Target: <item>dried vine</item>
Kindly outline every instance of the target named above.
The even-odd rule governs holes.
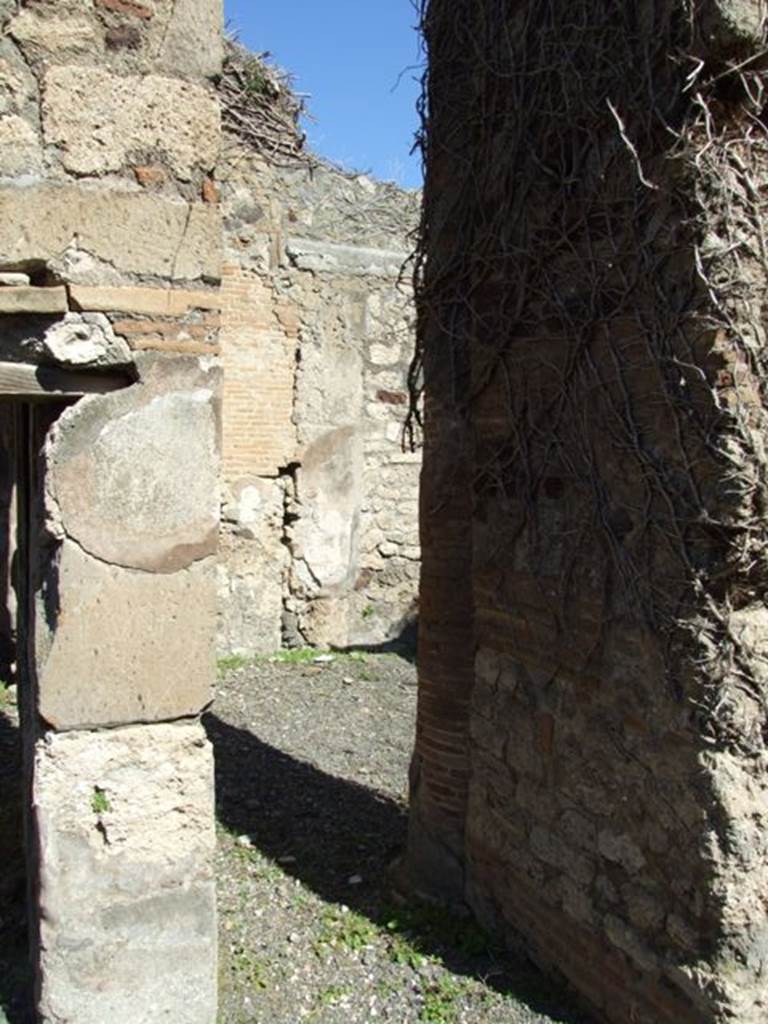
[[[411,370],[411,423],[418,423],[423,373],[439,363],[453,393],[441,396],[464,421],[476,471],[472,486],[476,510],[497,509],[495,557],[515,557],[519,569],[539,579],[558,550],[560,570],[553,605],[563,630],[578,593],[602,591],[614,617],[629,617],[662,640],[664,670],[673,693],[695,706],[712,744],[757,753],[768,739],[768,665],[746,614],[763,610],[768,594],[768,488],[765,302],[768,295],[765,21],[739,27],[723,16],[715,0],[617,4],[611,0],[476,3],[460,0],[448,8],[422,0],[420,12],[430,63],[422,100],[424,153],[428,171],[415,274],[419,322],[419,346]],[[568,514],[552,511],[559,499]]]
[[[219,85],[224,129],[245,144],[252,147],[271,160],[308,161],[312,159],[305,149],[306,136],[300,127],[300,118],[305,112],[304,100],[293,91],[290,75],[268,63],[268,53],[254,54],[234,40],[229,40],[226,45],[222,74]]]

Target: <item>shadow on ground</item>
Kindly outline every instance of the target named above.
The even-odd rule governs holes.
[[[13,722],[4,712],[0,711],[0,1024],[32,1024],[31,999],[31,984],[28,954],[26,909],[26,888],[21,815],[21,768],[19,731]]]
[[[406,812],[399,803],[362,785],[334,777],[267,744],[249,732],[232,726],[210,713],[203,720],[215,750],[217,811],[221,824],[240,835],[249,835],[253,845],[326,901],[347,905],[381,926],[387,926],[394,915],[405,922],[410,941],[424,953],[437,955],[452,972],[481,978],[488,985],[565,1024],[589,1024],[589,1018],[573,1012],[573,1000],[557,989],[527,961],[504,954],[501,958],[488,942],[478,943],[479,930],[466,921],[428,911],[414,912],[394,906],[388,880],[391,862],[403,850],[406,834]],[[362,887],[350,887],[348,879],[355,874],[376,882]]]
[[[418,641],[418,618],[413,617],[404,624],[397,636],[376,644],[357,644],[343,647],[331,646],[332,650],[336,653],[344,654],[359,653],[396,655],[412,664],[416,664]]]

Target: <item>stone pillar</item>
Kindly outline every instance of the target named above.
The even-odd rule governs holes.
[[[761,300],[768,278],[764,236],[768,139],[764,119],[765,8],[756,2],[542,4],[431,0],[425,16],[430,63],[424,249],[428,258],[419,293],[422,354],[445,368],[436,396],[462,416],[468,443],[467,553],[453,590],[458,595],[471,579],[471,637],[460,623],[454,633],[474,659],[465,731],[469,774],[462,844],[465,898],[481,918],[581,991],[599,1019],[618,1024],[755,1024],[766,1019],[768,832],[766,828],[768,577],[766,566],[766,342]],[[453,508],[450,476],[432,488],[425,533],[446,529],[438,518]],[[447,644],[427,678],[440,680],[445,708],[456,654]],[[417,799],[410,848],[429,849],[430,829]],[[427,747],[434,764],[454,765],[454,745]],[[427,444],[444,444],[439,420],[431,420]],[[425,576],[427,603],[443,593]],[[443,868],[439,849],[431,861],[436,876]],[[452,555],[437,556],[447,573]]]
[[[30,378],[39,392],[22,409],[19,555],[21,596],[18,622],[24,738],[30,801],[28,829],[38,1016],[41,1021],[212,1024],[216,1017],[216,931],[213,869],[214,823],[212,752],[198,718],[210,700],[214,676],[215,586],[213,563],[218,526],[218,323],[221,235],[213,173],[219,150],[219,110],[212,82],[221,62],[221,0],[156,0],[151,4],[106,0],[0,4],[0,361],[35,365]],[[53,405],[45,388],[65,396]]]

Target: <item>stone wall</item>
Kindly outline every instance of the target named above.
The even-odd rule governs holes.
[[[417,501],[420,454],[403,451],[401,442],[407,402],[406,379],[412,344],[412,302],[407,261],[419,194],[349,174],[312,160],[266,160],[229,138],[220,174],[226,243],[221,344],[224,373],[223,457],[225,486],[220,584],[220,648],[224,651],[271,651],[285,644],[349,645],[382,643],[407,633],[414,626],[419,558]]]
[[[766,596],[765,326],[762,305],[768,274],[763,238],[767,144],[764,116],[765,7],[757,3],[553,4],[430,0],[425,23],[430,63],[424,234],[425,268],[418,292],[427,401],[419,725],[413,768],[409,867],[416,886],[436,896],[468,902],[480,917],[580,991],[598,1019],[620,1024],[756,1023],[766,1019],[768,832],[766,828]]]
[[[221,274],[221,226],[211,179],[219,153],[219,109],[211,80],[221,68],[220,0],[0,0],[0,389],[16,409],[12,429],[3,429],[3,504],[18,508],[18,538],[5,529],[3,564],[12,544],[18,610],[2,596],[15,625],[27,782],[29,857],[38,1012],[40,1021],[153,1023],[161,1019],[210,1024],[216,1017],[216,934],[212,864],[214,833],[212,752],[199,721],[214,679],[215,553],[218,531],[218,286]]]

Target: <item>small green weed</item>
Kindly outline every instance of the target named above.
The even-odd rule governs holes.
[[[243,668],[252,663],[254,658],[241,653],[233,653],[220,657],[217,661],[217,668],[220,675],[225,673]]]
[[[387,923],[387,930],[398,938],[406,941],[413,948],[417,950],[451,947],[469,957],[486,955],[496,948],[491,937],[471,918],[460,916],[440,907],[416,903],[395,909]]]
[[[98,816],[107,813],[111,810],[111,806],[105,790],[97,786],[94,786],[91,798],[91,808],[94,814]]]
[[[352,990],[347,987],[339,985],[331,985],[319,994],[318,1001],[319,1006],[335,1006],[343,999],[351,994]]]
[[[432,983],[423,994],[423,1005],[418,1019],[421,1024],[451,1024],[456,1019],[457,1011],[456,1000],[461,996],[465,989],[463,984],[450,976],[446,976]]]
[[[365,621],[372,617],[375,613],[375,608],[372,604],[368,604],[361,610],[361,618]]]
[[[231,948],[229,960],[232,972],[251,989],[267,989],[266,972],[266,967],[252,952],[243,946],[236,945]]]
[[[408,939],[401,935],[394,935],[391,942],[389,950],[389,957],[392,962],[399,965],[407,966],[414,970],[418,970],[426,961],[427,957],[414,946]]]
[[[315,953],[321,956],[330,949],[358,952],[373,942],[379,933],[377,928],[366,917],[353,911],[345,911],[330,907],[322,916],[323,927],[314,944]]]

